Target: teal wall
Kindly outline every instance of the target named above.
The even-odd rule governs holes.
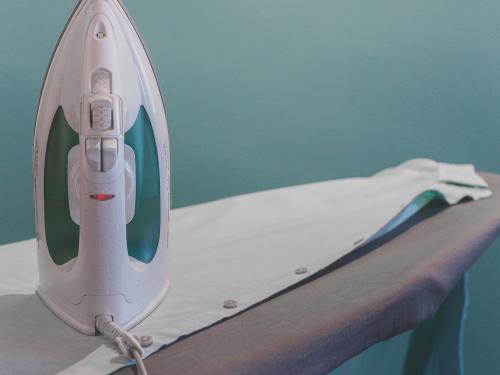
[[[432,0],[406,1],[384,0],[125,0],[151,52],[168,105],[172,146],[174,205],[178,207],[231,195],[274,187],[342,177],[366,175],[413,157],[427,157],[450,162],[473,162],[479,169],[500,172],[500,1]],[[0,241],[4,243],[32,237],[34,233],[31,197],[31,143],[37,99],[43,75],[53,47],[75,2],[66,0],[17,0],[3,2],[0,14],[0,119],[0,176]],[[466,333],[466,369],[468,374],[493,374],[498,367],[500,332],[500,296],[490,290],[500,284],[500,246],[499,242],[476,264],[470,274],[471,304]]]

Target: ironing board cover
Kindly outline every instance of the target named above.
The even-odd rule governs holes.
[[[492,196],[489,187],[470,165],[452,165],[419,158],[383,171],[369,178],[358,178],[324,182],[251,194],[176,210],[172,216],[170,265],[168,270],[172,284],[171,292],[163,304],[146,320],[134,329],[132,333],[153,335],[154,345],[146,350],[148,355],[186,335],[234,315],[322,270],[343,256],[391,230],[433,197],[438,197],[451,206],[467,197],[475,200]],[[99,374],[113,371],[128,364],[103,338],[81,336],[50,313],[34,293],[36,286],[35,240],[0,247],[0,362],[7,373],[26,374],[32,373]],[[399,268],[399,263],[389,264],[391,258],[383,258],[378,267]],[[401,271],[410,278],[417,271],[405,264]],[[344,296],[340,295],[338,305],[342,306],[350,296],[346,288]],[[353,280],[370,275],[356,272],[351,273]],[[236,300],[231,309],[223,307],[227,300]],[[377,283],[369,292],[377,297]],[[314,307],[307,305],[307,310],[313,315]],[[365,279],[368,286],[372,280]]]

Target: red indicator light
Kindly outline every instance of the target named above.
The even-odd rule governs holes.
[[[114,195],[104,194],[94,194],[96,195],[91,195],[91,198],[98,201],[108,201],[114,198]]]

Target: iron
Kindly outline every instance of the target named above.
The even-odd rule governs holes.
[[[33,151],[34,189],[38,251],[39,282],[38,294],[48,307],[65,322],[84,334],[96,335],[96,317],[107,316],[126,330],[132,328],[151,313],[166,296],[169,286],[167,275],[168,231],[170,204],[170,165],[168,132],[165,110],[154,70],[139,36],[121,1],[117,0],[80,0],[71,16],[53,54],[42,88],[36,120]]]

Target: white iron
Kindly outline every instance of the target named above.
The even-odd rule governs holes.
[[[107,316],[125,329],[130,329],[151,313],[165,297],[169,286],[166,274],[170,199],[169,143],[166,117],[161,95],[154,72],[144,47],[120,0],[80,0],[56,46],[42,89],[36,121],[34,145],[34,191],[38,245],[39,281],[38,293],[49,308],[63,320],[84,334],[96,335],[96,317]]]

